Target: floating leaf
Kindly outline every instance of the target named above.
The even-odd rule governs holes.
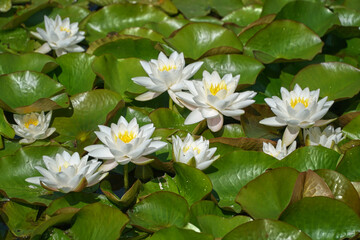
[[[337,200],[324,197],[314,197],[310,198],[305,198],[293,204],[281,215],[280,220],[284,221],[298,228],[307,234],[313,239],[317,239],[321,240],[350,238],[360,231],[360,217],[349,207],[344,203]]]
[[[101,190],[111,202],[115,203],[119,208],[123,208],[127,207],[135,201],[138,193],[139,192],[141,187],[141,183],[138,179],[126,193],[120,198],[113,192],[111,186],[110,182],[106,181],[101,182],[100,186]]]
[[[129,221],[128,217],[124,214],[118,209],[99,203],[93,203],[82,208],[75,216],[75,221],[73,225],[69,230],[69,232],[75,239],[79,239],[83,238],[91,240],[102,239],[118,239],[126,225]]]
[[[360,90],[360,86],[358,83],[360,80],[360,70],[350,65],[345,63],[335,62],[330,62],[328,63],[323,63],[311,65],[303,69],[295,76],[293,80],[292,85],[298,84],[302,87],[309,87],[310,90],[315,90],[320,89],[320,96],[323,97],[328,96],[329,100],[335,100],[339,99],[350,98],[357,94]],[[316,79],[316,81],[312,80]]]
[[[353,209],[356,213],[360,214],[360,199],[358,194],[356,190],[352,184],[346,177],[341,174],[337,172],[332,170],[321,169],[316,171],[317,174],[324,179],[334,195],[335,199],[339,200],[345,203]]]
[[[336,169],[336,171],[342,174],[351,181],[360,181],[360,161],[358,161],[358,160],[360,156],[360,145],[356,147],[352,148],[347,151],[339,164]]]
[[[297,149],[289,155],[280,161],[277,162],[273,167],[285,166],[294,168],[301,172],[309,170],[326,169],[330,169],[334,170],[335,169],[340,156],[339,153],[331,149],[326,148],[321,146],[308,146]]]
[[[360,140],[360,116],[357,116],[349,123],[343,128],[343,132],[345,133],[348,138],[355,140]]]
[[[239,148],[245,150],[262,151],[264,142],[269,143],[275,144],[275,142],[271,140],[266,139],[262,139],[241,137],[235,138],[237,139],[226,137],[220,137],[218,138],[214,138],[210,139],[210,143],[219,143],[226,144],[233,147]]]
[[[238,150],[223,156],[222,156],[216,161],[205,171],[212,182],[214,190],[220,199],[219,204],[220,207],[226,207],[226,209],[233,209],[239,212],[240,208],[235,202],[235,199],[240,189],[253,179],[262,174],[265,170],[278,161],[265,153],[259,152]]]
[[[215,216],[224,217],[226,216],[222,211],[216,204],[215,202],[207,200],[203,200],[193,203],[190,209],[190,222],[198,226],[199,226],[198,219],[198,217],[203,216],[211,215]]]
[[[290,202],[295,183],[299,173],[295,169],[289,168],[278,168],[264,173],[256,178],[240,189],[240,191],[235,200],[241,205],[243,210],[250,214],[254,219],[264,218],[277,219]]]
[[[245,6],[234,11],[233,11],[227,15],[223,18],[222,17],[222,21],[227,22],[231,22],[236,24],[239,26],[246,26],[255,21],[259,19],[262,9],[263,8],[258,5],[248,5],[250,6]]]
[[[178,239],[184,239],[203,240],[211,240],[214,238],[210,235],[202,233],[198,233],[192,230],[183,229],[173,226],[171,227],[162,229],[154,233],[152,237],[148,239],[151,240],[159,240]]]
[[[188,221],[189,214],[188,209],[188,205],[185,199],[178,195],[173,193],[163,191],[165,192],[156,192],[144,198],[131,209],[127,212],[129,217],[131,221],[131,224],[147,231],[151,231],[152,232],[160,230],[162,228],[172,226],[176,226],[181,228],[185,226]]]
[[[0,134],[4,136],[4,137],[13,138],[14,138],[15,134],[15,132],[14,130],[8,122],[6,118],[2,109],[0,109]]]
[[[204,63],[196,74],[195,73],[194,79],[202,78],[202,71],[206,70],[211,73],[211,72],[216,71],[220,74],[221,77],[225,75],[230,73],[234,76],[240,74],[239,84],[254,84],[256,79],[259,74],[264,68],[264,67],[260,62],[255,59],[251,57],[246,56],[237,54],[228,54],[226,55],[218,55],[207,57],[201,59]]]
[[[88,91],[92,89],[93,85],[96,75],[92,72],[91,65],[95,57],[84,53],[68,53],[57,58],[56,61],[60,66],[62,70],[61,74],[58,77],[59,82],[66,88],[66,92],[70,95],[73,95],[79,93]]]
[[[186,125],[184,124],[185,118],[181,115],[172,110],[171,110],[167,108],[159,108],[150,113],[149,117],[154,124],[155,128],[171,128],[183,130],[190,132],[195,128],[196,124]]]
[[[289,224],[277,220],[267,219],[258,219],[260,220],[251,221],[240,226],[236,228],[225,236],[222,240],[235,240],[239,239],[250,240],[254,239],[261,240],[308,240],[312,239],[305,234]]]
[[[323,44],[320,38],[313,32],[304,25],[290,20],[276,20],[255,34],[246,44],[244,48],[245,54],[249,56],[253,56],[264,63],[270,63],[276,60],[289,60],[298,59],[311,60],[317,54],[321,52]]]
[[[176,174],[174,180],[179,190],[179,194],[185,198],[188,202],[190,206],[195,202],[201,200],[206,197],[210,193],[212,189],[212,185],[210,180],[202,171],[195,168],[182,163],[174,163],[174,169]]]
[[[169,38],[164,40],[173,47],[179,52],[183,52],[185,57],[189,57],[193,59],[198,59],[203,56],[208,55],[216,55],[212,53],[220,54],[233,53],[238,53],[242,51],[242,44],[236,37],[235,33],[225,28],[215,24],[207,23],[191,23],[186,25],[172,34]],[[196,43],[196,49],[190,43]]]
[[[202,136],[208,139],[213,138],[223,137],[230,138],[234,138],[245,137],[245,134],[240,124],[225,124],[219,132],[211,132],[211,130],[207,130],[202,133]]]
[[[157,8],[153,6],[148,5],[132,4],[129,3],[125,4],[117,4],[106,6],[100,10],[91,15],[87,21],[86,26],[86,31],[88,35],[87,40],[91,42],[97,39],[104,37],[111,32],[117,32],[130,27],[140,27],[144,25],[148,22],[159,22],[168,18],[166,14]]]

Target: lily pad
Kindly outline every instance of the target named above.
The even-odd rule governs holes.
[[[243,49],[242,44],[236,37],[235,33],[225,28],[215,24],[207,23],[189,23],[183,27],[172,34],[169,38],[164,40],[173,47],[179,52],[183,52],[185,57],[188,57],[194,59],[198,59],[203,56],[203,57],[216,54],[237,53],[241,52]],[[196,49],[190,44],[191,42],[196,43]]]
[[[355,140],[360,140],[360,116],[358,116],[355,118],[343,128],[343,132],[347,135],[348,138]]]
[[[111,202],[115,203],[120,209],[127,207],[135,201],[138,193],[139,192],[141,187],[141,183],[138,179],[126,193],[120,198],[112,191],[111,184],[109,181],[103,181],[100,186],[101,190]]]
[[[92,89],[93,85],[96,75],[92,72],[91,65],[94,60],[95,56],[91,56],[87,54],[83,53],[68,53],[57,58],[56,61],[60,66],[62,71],[58,78],[59,82],[66,88],[66,92],[70,95],[73,95],[79,93],[88,91]]]
[[[294,168],[301,172],[309,170],[326,169],[330,169],[335,170],[337,164],[339,159],[340,155],[339,153],[331,149],[326,148],[321,146],[308,146],[297,149],[289,155],[280,161],[277,162],[273,167],[285,166]]]
[[[199,226],[198,219],[198,217],[210,215],[213,216],[226,217],[226,215],[222,212],[221,208],[218,207],[215,202],[208,200],[202,200],[192,204],[192,206],[190,208],[190,222],[196,225],[197,226]]]
[[[360,145],[356,147],[352,148],[347,151],[339,164],[336,169],[336,171],[342,174],[351,181],[360,181],[360,162],[358,161],[360,154]]]
[[[161,229],[165,227],[174,226],[181,228],[185,226],[188,222],[189,214],[188,205],[185,199],[178,195],[173,193],[163,191],[165,192],[156,192],[146,197],[139,202],[131,209],[127,212],[129,217],[131,221],[131,224],[147,231],[153,232]]]
[[[167,239],[182,240],[190,239],[197,240],[211,240],[214,238],[210,235],[196,232],[192,230],[183,229],[173,226],[171,227],[162,229],[154,233],[152,237],[148,239],[151,240],[169,240]]]
[[[13,128],[11,126],[6,119],[6,118],[2,109],[0,109],[0,134],[4,136],[4,137],[13,138],[14,138],[15,134],[15,132]]]
[[[42,146],[37,147],[24,147],[19,150],[13,155],[2,157],[0,161],[0,167],[4,170],[0,176],[0,192],[5,196],[11,199],[17,199],[23,202],[40,205],[48,205],[56,196],[54,195],[40,186],[29,184],[24,180],[29,177],[42,176],[33,166],[38,166],[45,167],[42,158],[45,155],[53,158],[58,153],[62,153],[64,149],[57,146]]]
[[[100,10],[91,15],[87,21],[86,26],[86,31],[88,35],[87,40],[91,42],[97,39],[104,37],[111,32],[117,32],[130,27],[140,27],[144,25],[148,22],[159,22],[168,18],[166,14],[154,6],[147,5],[133,4],[127,3],[125,4],[117,4],[106,6]]]
[[[235,200],[241,205],[243,210],[250,214],[255,219],[263,218],[270,219],[278,219],[285,208],[289,205],[297,178],[299,173],[295,169],[289,168],[278,168],[264,173],[256,178],[240,189],[240,191]]]
[[[2,75],[0,77],[0,82],[3,87],[0,90],[0,101],[4,110],[20,113],[27,113],[40,110],[46,111],[58,108],[64,107],[64,100],[67,101],[67,96],[55,95],[65,88],[59,83],[50,78],[46,75],[41,73],[26,71],[22,72],[19,72]]]
[[[315,55],[321,52],[323,44],[319,36],[302,24],[291,20],[276,20],[255,34],[252,38],[248,40],[244,48],[244,53],[249,56],[253,56],[257,59],[264,63],[270,63],[276,60],[290,60],[299,59],[310,60],[315,57]]]
[[[317,239],[322,240],[350,238],[356,235],[360,230],[360,217],[348,206],[344,203],[340,201],[324,197],[313,197],[311,198],[305,198],[293,204],[281,215],[280,220],[288,223],[298,228],[307,234],[313,239]]]
[[[238,150],[223,156],[213,163],[212,166],[205,170],[207,174],[212,182],[214,190],[219,197],[219,206],[230,210],[233,209],[237,212],[241,209],[240,206],[235,203],[236,196],[241,188],[261,174],[268,168],[276,162],[277,160],[266,154],[261,152],[248,151]]]
[[[159,108],[150,113],[149,117],[154,124],[155,128],[171,128],[183,130],[190,132],[195,128],[196,124],[186,125],[184,124],[185,118],[181,115],[172,110],[171,110],[167,108]]]
[[[256,79],[259,74],[264,68],[263,64],[251,57],[246,56],[237,54],[228,54],[226,55],[218,55],[207,57],[200,59],[204,62],[199,71],[194,75],[194,79],[202,78],[202,73],[205,69],[209,72],[217,71],[221,76],[231,73],[234,76],[240,74],[239,84],[250,85],[255,84]]]
[[[358,84],[360,80],[360,70],[350,65],[345,63],[335,62],[330,62],[328,63],[323,63],[311,65],[301,70],[294,78],[291,86],[298,84],[302,87],[309,87],[310,90],[320,89],[320,96],[323,97],[328,96],[328,100],[337,100],[346,98],[350,98],[359,93],[360,89],[360,85]]]
[[[235,23],[239,26],[246,26],[260,18],[262,7],[258,5],[250,5],[248,6],[244,6],[230,13],[223,18],[222,17],[222,21],[227,22]]]
[[[212,131],[208,129],[203,132],[202,135],[204,137],[208,139],[220,137],[233,138],[245,137],[245,134],[240,124],[225,124],[219,132],[210,132]]]
[[[267,219],[261,219],[252,221],[239,226],[225,236],[222,240],[235,240],[239,239],[250,240],[256,239],[259,240],[310,240],[311,238],[293,226],[289,224],[277,220]]]
[[[118,239],[126,225],[129,221],[128,217],[117,208],[110,207],[101,203],[93,203],[82,208],[75,216],[75,221],[73,225],[69,230],[69,232],[75,239],[79,239],[83,238],[91,240],[102,239]]]

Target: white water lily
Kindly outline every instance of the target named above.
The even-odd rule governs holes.
[[[48,156],[43,156],[43,160],[47,169],[36,165],[35,168],[44,176],[27,178],[26,181],[33,184],[40,185],[49,190],[54,191],[60,191],[66,193],[73,191],[76,192],[81,191],[83,188],[92,186],[96,184],[106,177],[108,173],[107,172],[97,171],[102,162],[95,159],[88,161],[88,154],[81,158],[77,152],[72,155],[65,151],[61,154],[56,154],[55,159]]]
[[[141,166],[153,160],[144,156],[154,152],[166,146],[166,143],[161,141],[155,141],[150,138],[155,129],[152,124],[148,124],[140,128],[135,117],[129,123],[121,116],[117,124],[112,123],[110,127],[99,125],[100,132],[94,132],[103,144],[90,145],[83,149],[89,152],[90,156],[101,159],[106,160],[101,168],[108,171],[114,168],[119,164],[124,165],[128,164],[130,161]]]
[[[179,92],[177,95],[183,104],[192,111],[186,119],[184,124],[192,124],[206,119],[209,129],[215,132],[219,131],[222,127],[223,123],[223,115],[231,117],[240,121],[240,115],[244,114],[244,108],[255,102],[252,98],[257,94],[253,91],[235,92],[240,76],[240,75],[233,77],[232,74],[227,74],[220,78],[219,74],[215,71],[211,74],[204,70],[202,81],[186,81],[190,93],[186,92]]]
[[[284,158],[296,149],[296,141],[294,141],[287,149],[286,147],[282,142],[282,140],[278,140],[276,147],[276,149],[271,143],[267,143],[263,142],[263,152],[276,158],[279,160],[283,159]]]
[[[282,87],[281,92],[282,99],[276,96],[264,99],[276,116],[261,120],[260,123],[265,125],[278,127],[287,126],[283,138],[283,144],[287,146],[294,141],[300,130],[300,128],[308,128],[312,126],[321,126],[326,124],[331,121],[320,120],[328,111],[334,102],[335,101],[327,101],[327,97],[325,97],[318,102],[320,89],[310,92],[309,87],[302,90],[298,84],[296,84],[293,91],[289,91]]]
[[[318,127],[313,127],[308,129],[304,129],[304,133],[305,145],[310,146],[316,146],[320,145],[325,147],[327,148],[336,149],[336,145],[342,140],[345,138],[342,133],[341,128],[339,127],[335,129],[334,128],[333,126],[327,126],[323,131]]]
[[[33,113],[22,115],[14,114],[14,119],[17,124],[13,124],[12,126],[16,134],[24,139],[20,139],[20,143],[24,144],[28,144],[32,143],[37,140],[44,139],[48,137],[57,129],[53,128],[49,128],[50,123],[52,114],[51,110],[45,116],[44,112],[38,113],[33,112]]]
[[[182,107],[182,105],[177,99],[175,93],[187,88],[185,84],[184,85],[184,80],[188,80],[190,78],[198,71],[202,64],[202,62],[196,62],[189,65],[185,67],[185,62],[183,53],[173,52],[168,59],[164,53],[160,52],[157,60],[153,59],[149,62],[144,61],[140,61],[142,66],[148,75],[150,77],[139,77],[131,78],[134,82],[147,88],[149,91],[134,98],[139,101],[145,101],[150,100],[158,96],[164,92],[167,91],[172,100],[177,104]]]
[[[196,140],[189,134],[186,137],[183,142],[179,136],[172,136],[173,149],[173,155],[174,161],[184,163],[197,168],[203,170],[207,168],[216,160],[221,156],[219,155],[213,157],[214,154],[217,148],[209,148],[209,141],[201,137]]]
[[[69,52],[83,52],[85,49],[78,45],[76,45],[80,42],[85,38],[85,32],[79,30],[77,22],[70,24],[69,18],[62,19],[58,14],[54,20],[44,15],[45,30],[37,27],[37,32],[31,32],[34,36],[46,42],[40,48],[35,51],[37,52],[44,53],[48,53],[51,49],[55,50],[57,56],[60,56]]]

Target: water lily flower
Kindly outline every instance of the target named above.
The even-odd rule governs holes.
[[[294,142],[287,148],[286,147],[282,142],[281,138],[277,143],[276,148],[270,143],[267,143],[263,142],[263,152],[276,158],[279,160],[283,159],[284,158],[296,149],[296,141],[292,141]]]
[[[49,190],[54,191],[60,191],[66,193],[73,191],[76,192],[81,191],[83,188],[92,186],[96,184],[106,177],[108,173],[100,171],[97,171],[102,162],[95,159],[88,161],[88,155],[86,155],[80,159],[80,155],[76,152],[72,155],[65,151],[61,154],[57,153],[54,159],[48,156],[43,156],[43,160],[47,169],[36,165],[35,168],[44,176],[27,178],[26,181],[33,184],[40,185]]]
[[[265,125],[278,127],[287,126],[284,133],[283,139],[283,143],[286,147],[291,144],[297,136],[301,128],[308,128],[312,126],[321,126],[326,124],[333,120],[320,120],[328,111],[334,102],[335,101],[327,101],[327,96],[318,101],[319,97],[320,89],[310,92],[309,87],[302,90],[298,84],[296,84],[293,91],[289,91],[282,87],[281,92],[282,99],[276,96],[270,98],[266,98],[265,102],[269,105],[276,116],[261,120],[260,123]]]
[[[183,142],[179,136],[172,136],[173,149],[173,157],[174,161],[184,163],[197,168],[203,170],[207,168],[216,160],[221,156],[219,155],[213,157],[214,154],[217,148],[209,148],[209,141],[201,137],[196,140],[189,134],[188,134]]]
[[[340,127],[334,129],[334,127],[329,125],[321,132],[321,129],[318,127],[313,127],[308,129],[304,129],[304,134],[305,144],[308,146],[316,146],[320,145],[331,149],[336,149],[338,143],[345,138],[342,133]]]
[[[140,61],[141,65],[148,75],[150,77],[139,77],[131,78],[134,82],[147,88],[149,91],[134,98],[139,101],[145,101],[150,100],[155,98],[164,92],[167,91],[172,100],[177,104],[182,107],[183,107],[181,103],[177,100],[175,93],[187,88],[185,84],[184,85],[184,80],[188,80],[190,78],[198,71],[202,64],[202,62],[196,62],[189,65],[185,67],[185,62],[183,53],[178,54],[175,50],[168,59],[165,54],[161,52],[160,53],[157,60],[153,59],[149,62],[144,61]]]
[[[55,132],[56,128],[49,128],[50,123],[52,114],[51,110],[45,116],[44,112],[38,113],[33,112],[33,113],[22,115],[14,114],[14,119],[17,124],[13,124],[12,126],[15,131],[16,135],[17,135],[23,138],[20,142],[22,144],[28,144],[32,143],[37,140],[44,139],[48,137]]]
[[[128,123],[125,118],[121,116],[116,125],[113,122],[110,127],[99,125],[100,131],[96,131],[95,133],[99,139],[103,144],[90,145],[84,148],[88,152],[90,156],[101,159],[106,160],[101,169],[108,171],[114,168],[119,164],[124,165],[128,164],[130,161],[139,165],[143,165],[149,163],[152,159],[144,156],[154,152],[166,146],[166,143],[161,141],[155,141],[150,138],[155,129],[152,124],[148,124],[140,128],[135,117]]]
[[[69,18],[66,18],[62,21],[61,17],[58,14],[54,20],[44,15],[45,30],[37,27],[37,32],[31,32],[34,36],[46,42],[40,48],[35,51],[37,52],[44,53],[48,53],[51,49],[55,50],[57,56],[60,56],[69,52],[83,52],[85,49],[78,45],[76,45],[80,42],[85,38],[85,32],[79,30],[77,22],[70,24]]]
[[[183,104],[192,111],[185,120],[185,124],[192,124],[206,119],[208,127],[211,131],[216,132],[222,128],[223,122],[223,115],[231,117],[240,121],[240,115],[244,114],[244,108],[255,102],[252,98],[257,94],[253,91],[235,92],[240,76],[240,75],[233,77],[232,74],[225,74],[222,79],[216,71],[211,74],[204,70],[202,81],[186,81],[190,93],[186,92],[178,92],[177,95]]]

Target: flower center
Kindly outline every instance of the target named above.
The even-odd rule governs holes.
[[[64,27],[60,27],[60,31],[64,31],[68,33],[71,33],[71,30],[68,28]]]
[[[294,107],[299,103],[301,103],[307,108],[309,104],[309,99],[307,98],[302,97],[298,97],[296,98],[292,98],[290,104],[292,108],[296,108]]]
[[[209,89],[209,90],[211,93],[211,94],[215,96],[219,91],[224,89],[227,90],[227,86],[224,80],[223,80],[219,83],[214,83],[216,84],[211,83],[211,85]]]
[[[194,150],[192,151],[197,151],[197,152],[199,155],[201,151],[197,146],[193,147],[189,145],[183,148],[183,152],[185,153],[191,148]]]
[[[59,170],[58,168],[59,172],[61,172],[63,166],[65,169],[69,167],[70,165],[66,160],[62,166],[59,166]]]
[[[24,124],[25,127],[28,128],[30,127],[30,125],[36,126],[40,123],[39,122],[36,118],[29,118]]]
[[[168,71],[173,70],[177,69],[177,66],[176,65],[164,65],[160,68],[158,69],[162,72],[165,71],[170,72]]]
[[[136,134],[132,131],[128,132],[127,130],[122,133],[121,132],[118,134],[118,138],[124,142],[124,143],[128,143],[136,137]]]

